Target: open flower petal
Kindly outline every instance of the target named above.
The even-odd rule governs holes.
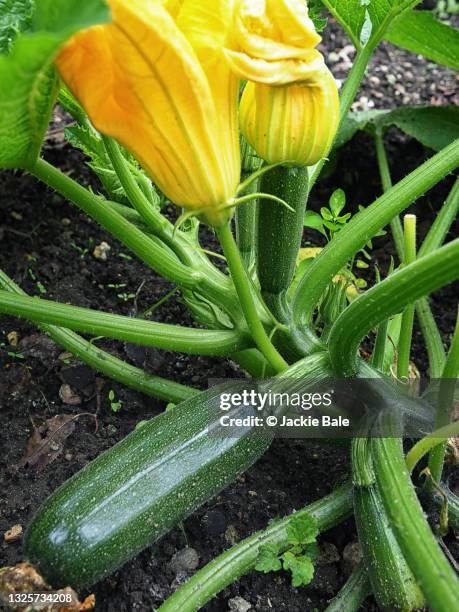
[[[215,208],[226,202],[234,195],[239,179],[238,173],[227,174],[228,167],[234,165],[234,160],[229,164],[221,147],[221,123],[215,97],[206,70],[199,61],[199,55],[173,18],[186,10],[187,0],[179,2],[155,0],[109,0],[113,18],[113,23],[79,32],[62,50],[57,60],[58,67],[66,83],[82,104],[96,127],[103,133],[113,137],[133,153],[164,193],[176,204],[191,209]],[[232,110],[224,109],[227,114],[237,112],[235,99]],[[233,156],[237,151],[237,142],[231,148]]]

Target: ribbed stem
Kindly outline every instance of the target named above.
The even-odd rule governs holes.
[[[321,252],[312,262],[301,279],[294,296],[293,307],[295,322],[300,329],[304,321],[309,322],[314,310],[327,286],[335,274],[339,272],[350,258],[360,249],[381,229],[416,199],[438,182],[447,174],[455,169],[459,163],[459,139],[432,157],[379,198],[371,205],[352,219]]]
[[[459,253],[459,238],[443,247],[407,266],[398,270],[353,301],[337,319],[330,333],[329,342],[330,357],[336,374],[352,375],[358,370],[357,351],[362,339],[376,326],[422,296],[427,295],[459,277],[459,268],[457,264]]]
[[[4,291],[0,291],[0,312],[14,316],[22,317],[36,322],[58,325],[89,334],[123,340],[137,344],[192,354],[217,356],[222,355],[226,356],[249,347],[251,343],[247,336],[235,330],[227,331],[188,328],[138,319],[62,304],[39,298],[17,295]]]
[[[443,612],[457,609],[457,595],[459,591],[459,582],[454,571],[446,558],[432,532],[420,505],[406,466],[401,440],[395,437],[388,438],[373,438],[372,443],[372,453],[375,471],[383,502],[401,550],[407,561],[433,612]]]
[[[37,326],[46,333],[58,344],[77,357],[86,364],[109,377],[127,386],[150,396],[171,402],[178,403],[190,398],[199,393],[199,391],[161,377],[149,375],[144,371],[117,358],[68,329],[42,323]],[[0,286],[7,291],[20,295],[26,295],[18,285],[0,269]]]

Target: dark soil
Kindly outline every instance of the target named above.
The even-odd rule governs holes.
[[[1,441],[0,534],[19,522],[25,529],[36,509],[55,488],[92,459],[126,435],[140,421],[162,412],[165,405],[99,376],[69,357],[29,323],[4,316],[0,321],[0,402],[4,421]],[[126,258],[126,249],[73,207],[29,177],[11,173],[0,174],[0,266],[29,293],[86,307],[127,314],[145,309],[167,293],[171,287],[135,258]],[[177,528],[109,578],[94,587],[98,612],[117,612],[155,609],[184,578],[169,566],[174,553],[188,544],[199,552],[200,567],[231,544],[265,526],[270,519],[285,514],[325,495],[344,478],[349,467],[346,452],[317,445],[311,441],[277,440],[261,460],[220,495],[185,520],[183,532]],[[335,561],[319,568],[309,588],[292,589],[287,574],[265,575],[254,572],[233,584],[203,609],[210,611],[226,611],[230,599],[241,595],[256,611],[322,611],[347,578],[342,557],[343,549],[357,537],[351,520],[323,535],[321,541],[335,545],[338,555]],[[382,107],[411,103],[451,103],[458,97],[453,73],[384,44],[376,53],[357,104],[362,107]],[[381,192],[371,139],[363,133],[341,151],[336,173],[316,188],[311,207],[316,208],[327,201],[333,187],[343,187],[352,206],[369,203]],[[199,358],[143,350],[137,351],[120,343],[103,340],[98,345],[157,374],[205,389],[209,378],[233,377],[238,373],[228,360]],[[98,430],[93,417],[81,416],[63,451],[51,465],[40,471],[18,467],[34,428],[55,414],[97,413]],[[387,137],[394,177],[396,181],[432,154],[417,143],[393,131]],[[55,123],[45,151],[48,158],[62,168],[90,181],[81,156],[63,143],[60,123]],[[434,313],[440,325],[446,345],[454,325],[458,286],[439,291],[432,300]],[[418,215],[421,235],[426,232],[452,184],[449,178],[416,203],[413,209]],[[325,37],[325,46],[339,56],[330,64],[337,77],[343,77],[349,67],[347,56],[353,57],[342,32],[332,23]],[[155,312],[155,320],[192,326],[192,320],[179,299],[173,298]],[[13,564],[22,559],[21,541],[7,544],[0,542],[0,565]],[[392,252],[385,237],[376,241],[372,260],[385,270]],[[419,332],[415,336],[414,358],[419,369],[426,374],[426,358]],[[81,402],[77,405],[64,404],[59,393],[62,383],[69,384]],[[106,262],[93,258],[93,249],[104,240],[112,247]],[[122,403],[121,411],[114,413],[107,395],[111,389]],[[362,609],[376,610],[370,597]],[[16,331],[18,344],[12,335]]]

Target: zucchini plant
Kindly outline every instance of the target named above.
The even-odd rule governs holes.
[[[246,572],[290,570],[294,587],[303,587],[313,578],[315,537],[354,514],[364,559],[328,608],[356,610],[371,592],[381,610],[415,610],[427,605],[436,612],[456,609],[459,584],[439,537],[427,523],[420,502],[442,506],[443,532],[458,525],[458,501],[447,484],[446,439],[459,431],[450,421],[459,369],[459,326],[445,347],[429,304],[429,295],[459,278],[459,239],[447,238],[459,207],[459,182],[448,177],[459,167],[458,109],[454,107],[418,107],[355,113],[351,108],[375,48],[385,39],[456,70],[459,44],[456,30],[415,8],[416,0],[313,0],[280,0],[255,3],[249,0],[85,0],[83,8],[76,0],[0,0],[0,168],[28,172],[92,218],[147,266],[172,284],[196,321],[195,327],[159,323],[147,317],[129,317],[27,295],[5,271],[0,271],[0,313],[32,321],[54,341],[109,378],[174,406],[138,428],[67,481],[45,502],[27,528],[24,555],[53,587],[87,587],[104,578],[182,521],[258,460],[284,425],[303,437],[308,427],[319,437],[351,439],[349,481],[325,497],[242,541],[203,567],[164,602],[161,611],[195,611]],[[228,381],[204,391],[146,372],[100,349],[86,336],[107,338],[194,355],[231,358],[246,374],[244,380]],[[382,195],[354,215],[343,211],[347,197],[338,185],[319,213],[307,209],[309,197],[329,159],[339,164],[339,148],[361,129],[374,138]],[[100,187],[96,192],[42,158],[41,147],[56,102],[73,118],[65,133],[68,143],[83,151]],[[318,47],[326,9],[342,25],[357,51],[341,92]],[[384,134],[393,125],[434,151],[425,162],[393,185]],[[441,380],[430,396],[435,416],[409,386],[413,329],[416,317],[425,342],[431,377]],[[453,186],[426,237],[418,239],[414,214],[399,218],[418,198],[442,181]],[[372,267],[371,240],[378,236],[394,242],[398,257],[384,279],[378,269],[375,283],[357,283],[353,265],[364,254],[363,268]],[[353,417],[341,396],[334,402],[319,392],[327,383],[348,381],[356,404],[359,388],[367,394],[370,417],[359,430],[346,428]],[[306,257],[302,248],[304,226],[316,228],[326,236],[327,244]],[[305,412],[320,405],[318,422],[290,413],[283,397],[299,395]],[[223,266],[201,245],[203,225],[214,231],[222,249]],[[412,466],[428,451],[428,474],[425,484]],[[414,445],[411,424],[430,435]],[[178,215],[170,215],[169,202],[179,207]],[[116,403],[117,416],[123,418],[122,402]]]

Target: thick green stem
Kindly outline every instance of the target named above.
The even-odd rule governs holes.
[[[423,164],[384,194],[365,210],[357,214],[314,259],[303,275],[296,290],[293,302],[295,325],[300,328],[305,321],[309,322],[321,296],[332,279],[343,267],[349,259],[398,214],[455,168],[459,163],[459,140],[457,140]]]
[[[176,403],[187,400],[200,392],[197,390],[166,379],[148,374],[142,370],[115,357],[68,329],[43,323],[38,325],[39,329],[45,332],[58,344],[87,364],[103,374],[127,386],[150,396]],[[0,270],[0,286],[12,293],[19,295],[26,295],[19,286],[14,283],[4,272]]]
[[[77,205],[123,243],[134,253],[165,278],[181,287],[193,289],[200,276],[199,272],[193,271],[182,264],[167,251],[161,248],[158,243],[148,238],[145,234],[110,207],[105,206],[103,201],[95,195],[42,159],[38,159],[34,165],[28,169],[33,175]]]
[[[459,315],[458,317],[449,352],[445,362],[439,389],[437,403],[437,409],[435,423],[435,429],[448,425],[451,419],[451,414],[454,403],[455,394],[457,387],[457,381],[459,374]],[[429,467],[433,480],[437,482],[441,481],[446,443],[446,441],[432,450],[429,457]]]
[[[266,544],[277,544],[283,551],[288,545],[287,526],[294,517],[305,515],[312,515],[317,521],[319,530],[322,532],[341,522],[350,515],[352,506],[352,487],[348,484],[334,490],[330,495],[279,521],[274,522],[262,531],[258,532],[237,544],[213,560],[201,569],[163,603],[157,612],[195,612],[225,587],[234,582],[242,575],[252,570],[257,563],[260,547]]]
[[[360,562],[355,568],[344,585],[339,592],[331,601],[324,612],[359,612],[362,602],[371,594],[371,587],[365,567],[363,562]]]
[[[270,340],[260,319],[254,302],[253,289],[236,244],[229,224],[217,229],[217,233],[223,250],[226,257],[229,268],[249,330],[255,343],[260,351],[276,371],[280,372],[289,367],[287,363],[278,352]]]
[[[222,331],[202,329],[195,329],[149,321],[62,304],[39,298],[16,295],[0,290],[0,312],[25,318],[36,322],[60,325],[80,332],[122,340],[137,344],[192,354],[216,356],[229,354],[251,347],[250,339],[245,335],[237,331]]]
[[[414,321],[415,307],[414,303],[410,303],[405,308],[402,317],[398,347],[397,370],[397,376],[399,380],[408,379],[413,327]],[[416,216],[407,214],[404,218],[404,258],[403,262],[404,266],[411,264],[416,260]]]
[[[346,375],[353,375],[358,369],[357,351],[361,341],[370,331],[387,318],[397,313],[407,305],[453,281],[459,277],[459,268],[457,264],[459,253],[459,238],[443,247],[405,267],[398,270],[353,301],[338,318],[332,328],[329,339],[330,358],[335,372]]]
[[[235,292],[229,278],[216,269],[203,254],[194,249],[191,244],[184,245],[185,237],[180,238],[183,248],[188,248],[187,261],[193,259],[193,268],[183,264],[165,244],[155,236],[149,237],[140,229],[131,223],[112,205],[106,206],[104,201],[45,161],[39,158],[34,166],[26,169],[32,174],[71,201],[95,220],[124,244],[150,267],[162,276],[182,289],[189,289],[203,294],[231,317],[236,324],[240,324],[242,316]],[[259,316],[264,317],[263,309],[259,306]]]
[[[291,168],[280,166],[274,168],[262,176],[260,184],[260,191],[278,197],[284,200],[293,208],[294,212],[275,202],[260,201],[257,244],[258,258],[257,262],[258,276],[263,297],[275,316],[284,321],[287,317],[287,306],[285,302],[285,295],[291,283],[294,274],[304,228],[304,215],[306,208],[308,193],[308,168]]]
[[[451,226],[457,217],[459,210],[459,178],[457,178],[444,204],[435,219],[421,245],[419,249],[418,255],[423,256],[440,247],[443,243],[449,231]]]
[[[373,438],[372,443],[372,453],[375,471],[384,506],[390,519],[391,525],[404,556],[424,594],[431,609],[435,612],[443,612],[457,609],[457,595],[459,591],[459,582],[451,566],[442,551],[431,530],[420,505],[406,467],[401,440],[395,437],[388,438]]]
[[[410,569],[407,564],[398,544],[382,501],[373,468],[370,447],[370,440],[366,438],[355,438],[352,444],[352,469],[354,488],[354,512],[359,539],[363,554],[365,568],[368,574],[377,603],[384,610],[392,611],[397,610],[408,612],[421,608],[424,603],[424,598]]]

